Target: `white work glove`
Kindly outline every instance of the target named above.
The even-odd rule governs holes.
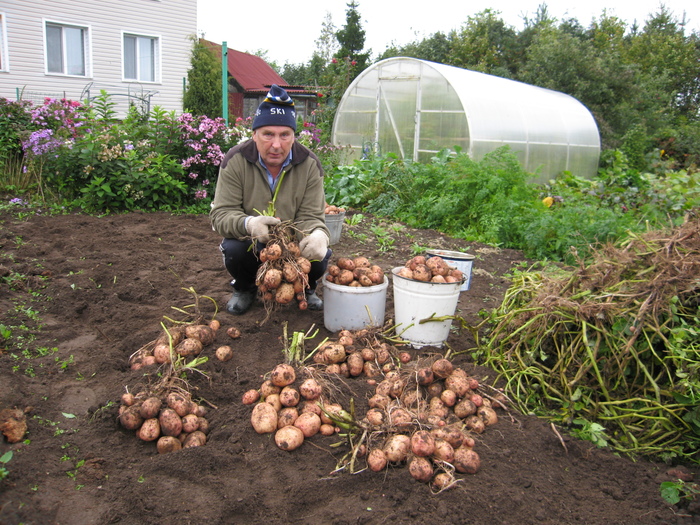
[[[301,251],[301,255],[310,261],[320,261],[324,259],[328,249],[329,239],[326,233],[322,229],[317,229],[300,241],[299,246]]]
[[[275,217],[267,216],[250,216],[245,223],[246,230],[255,241],[260,242],[264,244],[268,242],[270,238],[270,235],[269,231],[270,227],[280,223],[280,219]]]

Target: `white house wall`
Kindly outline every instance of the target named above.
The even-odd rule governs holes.
[[[46,97],[80,100],[88,94],[94,98],[103,89],[110,94],[119,114],[124,114],[130,100],[127,95],[142,96],[150,94],[150,107],[159,106],[165,110],[180,112],[182,108],[183,81],[189,68],[192,43],[190,37],[196,34],[196,0],[0,0],[0,14],[4,20],[5,41],[4,66],[0,74],[0,97],[16,100],[19,91],[21,98],[40,102]],[[46,73],[46,67],[44,26],[46,21],[64,23],[88,28],[89,37],[86,51],[88,67],[87,76],[80,77]],[[123,33],[157,37],[161,51],[157,54],[156,82],[124,81],[122,69]]]

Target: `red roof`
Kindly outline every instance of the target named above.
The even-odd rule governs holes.
[[[227,48],[228,72],[245,91],[249,93],[267,93],[271,84],[276,84],[284,87],[287,85],[285,80],[270,66],[260,57],[235,50],[231,48]],[[221,45],[202,39],[201,42],[206,46],[210,47],[217,57],[221,58]]]

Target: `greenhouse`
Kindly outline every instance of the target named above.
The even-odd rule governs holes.
[[[417,161],[428,161],[440,150],[458,148],[476,160],[506,144],[516,154],[525,170],[536,174],[534,182],[545,182],[565,170],[582,177],[591,178],[596,174],[600,152],[600,138],[595,120],[587,108],[574,98],[562,93],[482,73],[412,58],[398,57],[380,61],[363,71],[350,85],[339,102],[333,129],[333,143],[351,147],[353,157],[358,158],[370,152],[382,154],[393,152],[401,158]]]

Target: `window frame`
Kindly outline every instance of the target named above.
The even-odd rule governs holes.
[[[135,82],[147,84],[156,84],[161,82],[162,43],[162,39],[160,35],[143,33],[135,31],[127,31],[125,30],[121,32],[122,60],[122,80],[125,82]],[[140,51],[142,47],[138,44],[142,40],[151,40],[153,48],[153,56],[152,60],[153,76],[153,80],[144,80],[141,68]],[[127,50],[126,41],[127,37],[135,39],[134,51],[136,55],[135,58],[136,78],[127,77]]]
[[[0,11],[0,72],[9,72],[10,68],[8,50],[7,38],[6,15],[4,12]]]
[[[43,19],[44,46],[44,69],[46,75],[71,77],[76,78],[88,78],[92,77],[91,43],[91,29],[89,25],[64,22],[52,19]],[[68,72],[70,66],[68,58],[68,47],[66,44],[65,28],[77,29],[82,31],[82,63],[84,70],[82,74],[77,74]],[[48,27],[57,27],[61,29],[61,59],[62,71],[50,71],[49,66],[50,59],[49,54]]]

